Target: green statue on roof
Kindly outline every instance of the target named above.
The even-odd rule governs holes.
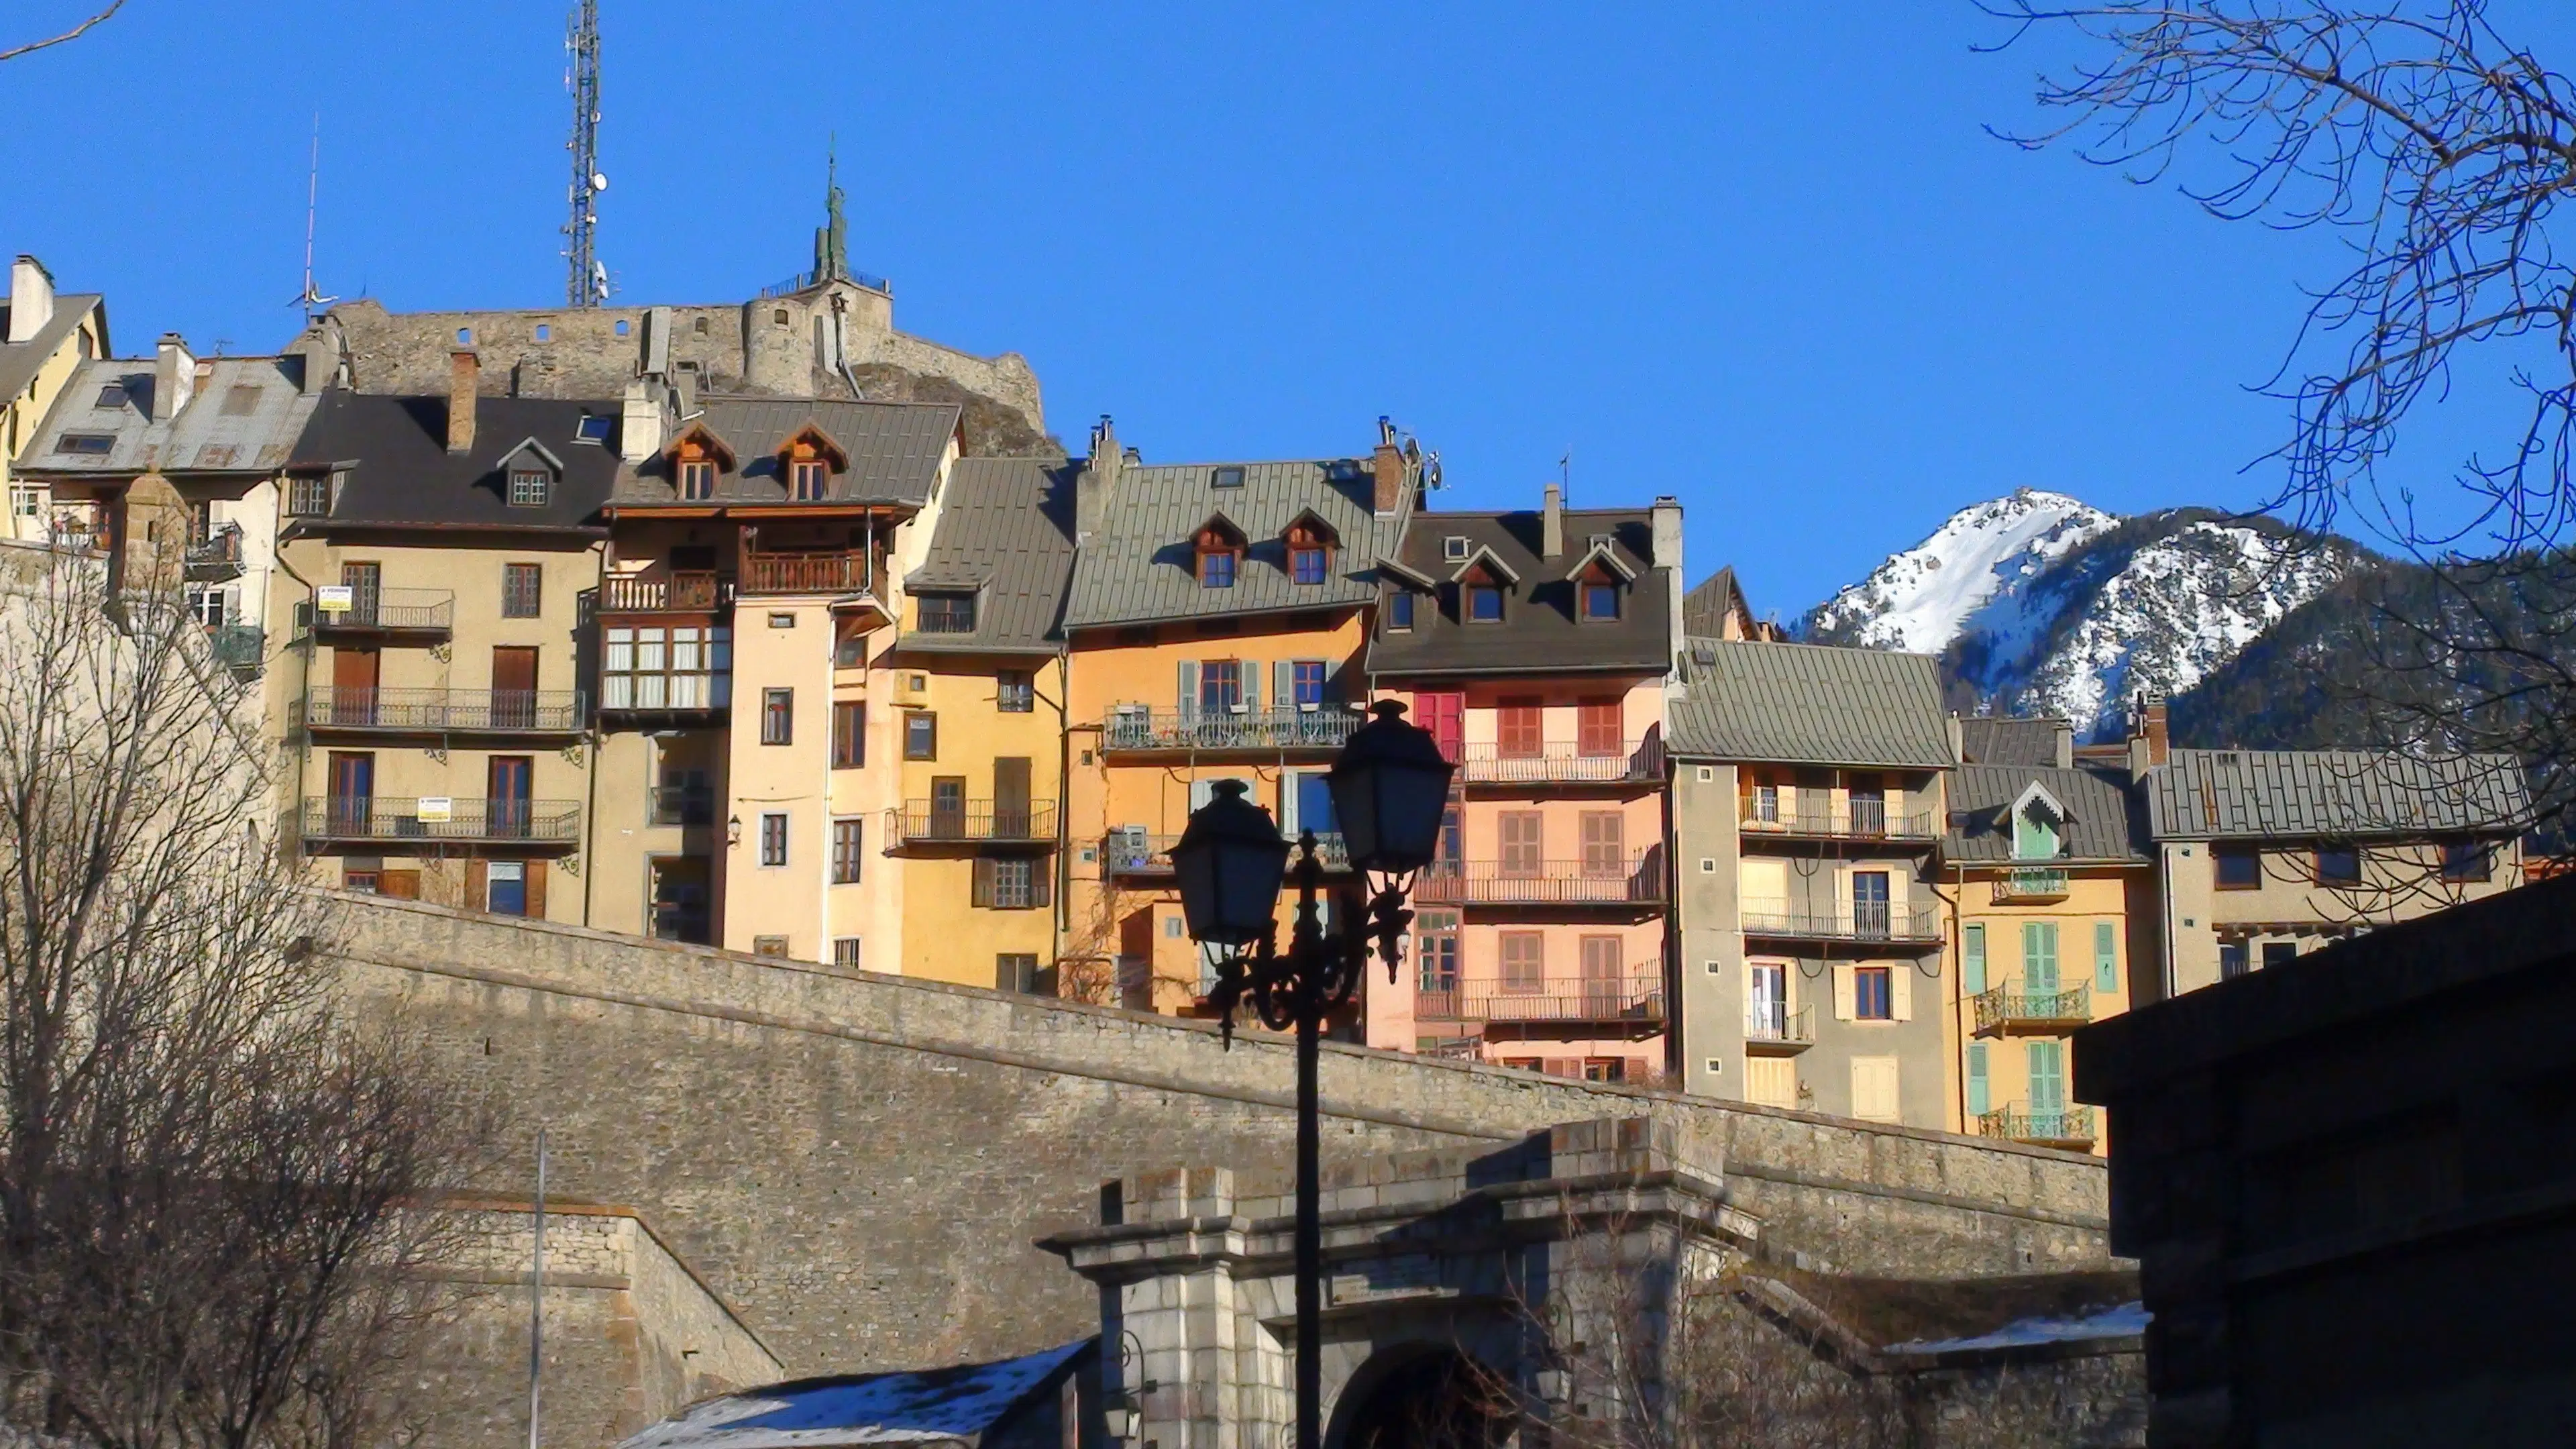
[[[827,159],[827,222],[816,233],[815,248],[814,283],[847,279],[851,276],[847,259],[846,226],[843,208],[844,193],[837,183],[836,135]]]

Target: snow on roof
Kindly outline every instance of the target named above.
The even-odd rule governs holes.
[[[707,1400],[626,1440],[620,1449],[815,1449],[845,1445],[972,1443],[1093,1340],[1087,1339],[1019,1358],[939,1369],[804,1379]]]
[[[1901,1342],[1887,1345],[1883,1351],[1891,1353],[1937,1354],[1959,1351],[2039,1346],[2052,1343],[2143,1335],[2151,1318],[2141,1302],[2131,1301],[2071,1317],[2031,1317],[2014,1320],[1990,1332],[1969,1337]]]

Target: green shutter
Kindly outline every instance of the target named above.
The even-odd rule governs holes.
[[[2117,938],[2117,926],[2111,922],[2096,922],[2094,929],[2094,951],[2096,962],[2096,990],[2107,993],[2118,991],[2119,985]]]
[[[2062,1043],[2054,1041],[2035,1041],[2028,1044],[2029,1111],[2034,1116],[2062,1113],[2065,1107]]]
[[[1985,927],[1981,924],[1970,924],[1963,927],[1963,990],[1970,995],[1977,995],[1987,990]]]
[[[1971,1118],[1981,1116],[1991,1110],[1987,1060],[1987,1044],[1980,1042],[1968,1044],[1967,1053],[1966,1112]]]
[[[1184,718],[1195,717],[1199,711],[1200,667],[1196,660],[1183,660],[1178,662],[1177,713]]]
[[[2058,991],[2058,925],[2053,922],[2027,922],[2023,929],[2023,990],[2033,996]]]

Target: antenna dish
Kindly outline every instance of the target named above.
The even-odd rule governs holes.
[[[591,189],[595,192],[603,192],[608,189],[609,183],[608,178],[602,173],[594,172],[590,178]]]

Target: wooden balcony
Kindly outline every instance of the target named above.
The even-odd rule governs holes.
[[[2093,1108],[2085,1105],[2033,1109],[2020,1102],[1976,1116],[1976,1134],[2020,1143],[2088,1152],[2098,1141]]]
[[[1661,851],[1648,849],[1616,862],[1554,861],[1439,861],[1424,869],[1417,877],[1412,898],[1419,904],[1554,907],[1570,906],[1659,907],[1669,899]]]
[[[1660,738],[1585,746],[1574,742],[1547,742],[1532,749],[1480,742],[1465,744],[1457,779],[1469,787],[1524,787],[1627,785],[1661,783],[1664,771],[1664,754]]]
[[[779,553],[746,552],[742,555],[738,589],[742,595],[849,594],[871,591],[874,582],[865,550],[852,551]]]
[[[2060,1035],[2090,1023],[2089,982],[2032,992],[2019,983],[2007,983],[1977,994],[1973,999],[1976,1034],[1995,1036],[2021,1034]]]
[[[585,697],[578,691],[513,691],[318,687],[310,691],[304,703],[303,724],[315,734],[485,734],[508,735],[577,734],[585,727]]]
[[[1812,909],[1775,901],[1746,901],[1739,911],[1741,930],[1745,936],[1775,939],[1902,943],[1927,946],[1938,944],[1943,939],[1937,910],[1871,903],[1844,909]]]
[[[461,797],[369,797],[309,799],[303,803],[302,836],[309,846],[361,844],[417,849],[459,844],[568,849],[579,841],[581,808],[580,801],[488,799]]]
[[[713,572],[686,571],[655,574],[607,577],[601,586],[600,613],[664,613],[711,614],[730,608],[735,586],[731,577]]]

